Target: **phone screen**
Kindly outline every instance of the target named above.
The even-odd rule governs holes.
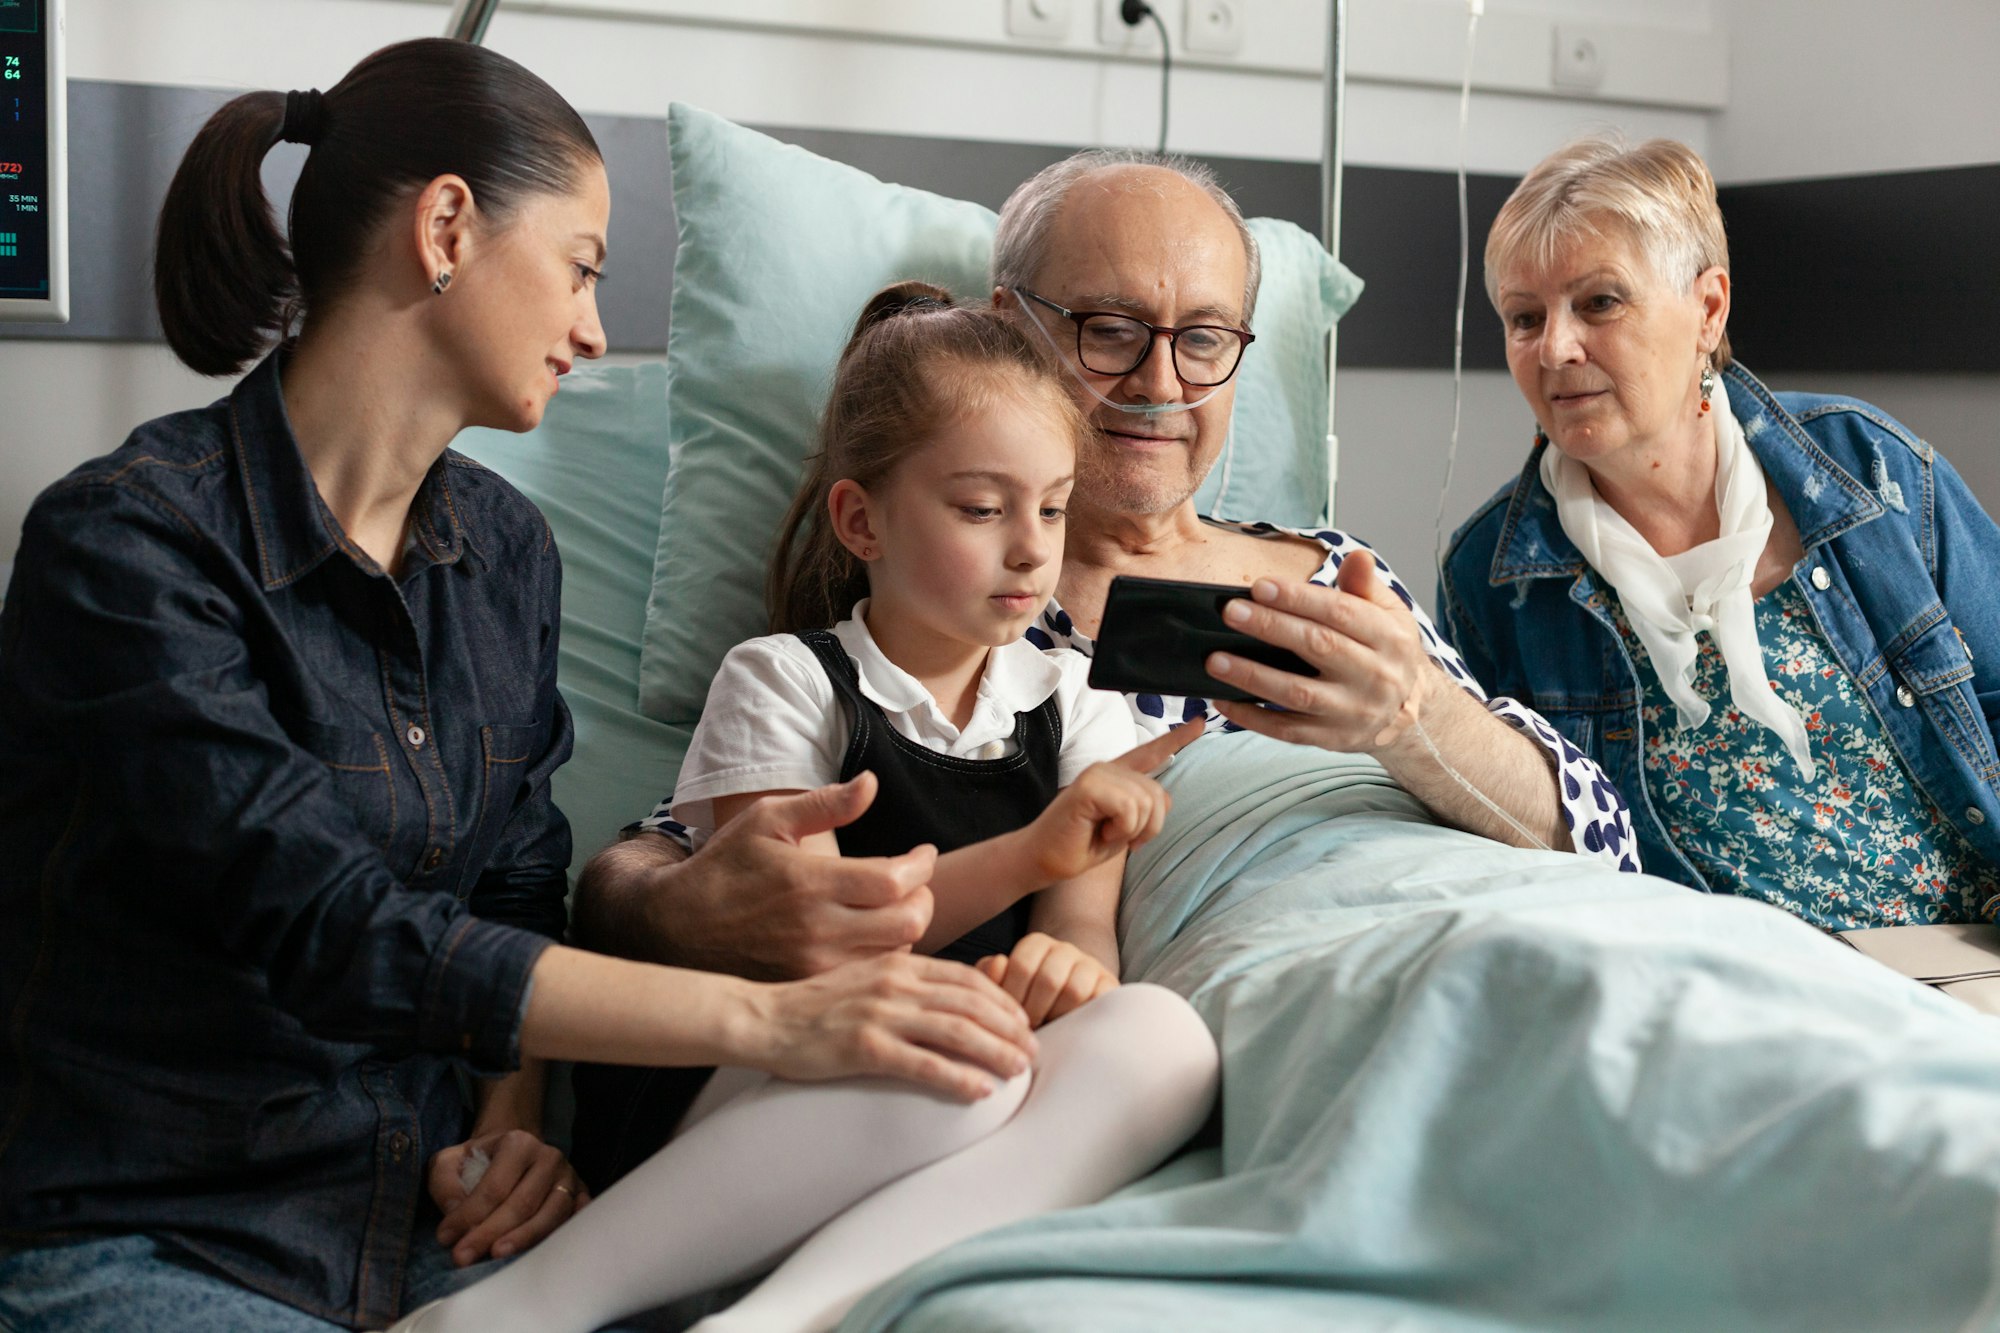
[[[1318,671],[1295,654],[1228,626],[1222,610],[1230,600],[1249,597],[1248,587],[1119,576],[1112,581],[1089,675],[1092,687],[1117,691],[1257,702],[1261,700],[1209,675],[1204,664],[1211,653],[1224,652],[1303,676],[1317,677]]]

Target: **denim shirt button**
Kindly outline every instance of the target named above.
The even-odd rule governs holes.
[[[428,872],[434,872],[440,867],[444,859],[444,855],[440,847],[432,847],[428,852],[423,863],[424,870]]]
[[[1914,706],[1916,699],[1914,692],[1906,685],[1899,685],[1896,691],[1896,699],[1900,706],[1907,708]]]
[[[1818,590],[1825,591],[1830,586],[1831,578],[1824,566],[1815,566],[1809,576],[1812,586]]]
[[[393,1161],[400,1162],[410,1146],[410,1139],[407,1133],[398,1131],[390,1137],[389,1144]]]
[[[414,749],[420,749],[425,742],[426,734],[422,727],[413,723],[406,730],[405,737],[409,745]]]
[[[1967,808],[1965,815],[1968,823],[1976,826],[1981,825],[1985,822],[1985,814],[1976,806]]]

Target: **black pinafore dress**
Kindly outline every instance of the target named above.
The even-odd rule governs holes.
[[[1062,727],[1054,695],[1033,710],[1017,714],[1012,755],[996,760],[967,760],[934,752],[898,734],[881,708],[860,694],[857,667],[831,631],[812,631],[799,636],[817,655],[850,719],[850,735],[838,778],[844,782],[864,770],[874,770],[880,783],[877,797],[859,820],[835,832],[841,852],[848,856],[899,855],[926,841],[948,851],[1027,826],[1057,794]],[[578,1064],[573,1076],[577,1105],[571,1161],[594,1191],[601,1192],[665,1144],[713,1070],[705,1068],[654,1069]],[[1026,898],[937,951],[936,956],[970,964],[990,954],[1008,954],[1027,929],[1030,901]]]
[[[1016,714],[1013,755],[993,760],[965,759],[935,752],[897,732],[879,706],[860,693],[857,667],[833,632],[818,629],[797,636],[817,655],[850,720],[850,734],[838,777],[843,783],[865,770],[874,772],[881,786],[863,817],[835,832],[843,856],[897,856],[924,842],[946,852],[1028,826],[1057,796],[1062,723],[1054,694],[1033,710]],[[937,957],[969,963],[991,954],[1007,954],[1027,930],[1030,898],[1026,898],[935,952]]]

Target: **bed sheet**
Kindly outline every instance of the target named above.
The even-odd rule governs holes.
[[[1573,855],[1513,851],[1430,823],[1368,760],[1321,756],[1247,735],[1203,738],[1165,776],[1177,804],[1169,833],[1133,858],[1121,931],[1133,974],[1180,990],[1212,1026],[1223,1053],[1223,1143],[1102,1204],[999,1230],[948,1251],[870,1295],[844,1328],[913,1330],[1311,1328],[1914,1330],[2000,1327],[1993,1287],[2000,1198],[2000,1023],[1896,976],[1774,908],[1608,871]]]

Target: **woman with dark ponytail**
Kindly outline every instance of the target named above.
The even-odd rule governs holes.
[[[213,406],[152,421],[45,492],[27,517],[0,629],[0,1328],[307,1333],[381,1326],[546,1236],[589,1199],[565,1158],[540,1140],[541,1060],[747,1066],[799,1080],[888,1074],[956,1099],[902,1091],[911,1143],[963,1141],[968,1107],[1026,1064],[1033,1042],[1020,1007],[973,969],[905,955],[861,961],[802,983],[764,984],[590,955],[561,946],[570,832],[549,791],[573,735],[556,683],[560,566],[547,525],[521,494],[447,446],[466,425],[532,428],[573,362],[605,350],[595,304],[610,209],[602,158],[582,118],[534,74],[478,46],[432,39],[377,51],[326,92],[251,93],[226,104],[196,135],[164,203],[155,273],[161,320],[174,351],[199,372],[248,375]],[[262,158],[281,139],[310,147],[282,231],[259,184]],[[701,1249],[708,1223],[689,1214],[688,1282],[712,1286],[743,1260]]]

